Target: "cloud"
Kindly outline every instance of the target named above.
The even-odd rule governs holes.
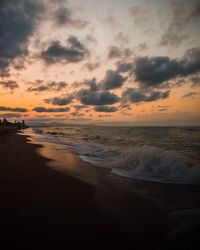
[[[90,72],[96,70],[98,67],[99,69],[100,63],[96,62],[98,63],[94,63],[88,62],[89,63],[85,63],[83,66],[83,68],[89,71]]]
[[[114,46],[110,46],[108,49],[108,59],[112,59],[119,58],[122,56],[122,52],[118,47]]]
[[[116,107],[102,106],[96,106],[94,109],[94,111],[99,112],[109,112],[107,113],[114,112],[115,112],[119,109]]]
[[[6,119],[11,118],[18,118],[23,117],[23,115],[18,113],[3,113],[5,114],[0,114],[0,118],[8,118]]]
[[[192,83],[192,87],[195,87],[200,85],[200,76],[196,75],[197,76],[193,76],[189,79]]]
[[[19,107],[15,108],[8,107],[4,106],[0,106],[0,112],[3,111],[19,112],[24,113],[24,112],[28,112],[28,109]]]
[[[109,114],[104,114],[106,115],[99,114],[98,117],[111,117],[111,115]]]
[[[116,61],[117,72],[120,73],[124,73],[128,72],[132,75],[134,72],[134,64],[131,62],[122,61],[118,61],[117,63]]]
[[[29,50],[27,49],[29,38],[32,34],[36,27],[40,19],[43,10],[43,6],[42,1],[36,0],[30,0],[26,1],[22,0],[18,0],[16,4],[11,0],[6,1],[1,1],[0,12],[0,75],[8,75],[8,68],[15,58],[27,55]]]
[[[76,104],[78,105],[73,105],[73,107],[77,110],[75,111],[80,111],[81,109],[85,109],[89,107],[86,105],[80,105]]]
[[[133,50],[132,52],[129,48],[123,49],[121,49],[115,46],[109,46],[108,49],[108,59],[112,60],[113,59],[119,58],[123,58],[127,59],[129,57],[133,54]]]
[[[83,79],[85,80],[78,82],[80,81],[76,81],[71,84],[72,87],[75,88],[79,88],[83,86],[85,86],[90,87],[88,88],[92,91],[97,91],[101,88],[99,88],[99,83],[97,83],[96,78],[91,78],[93,79]]]
[[[48,112],[48,113],[57,112],[65,112],[69,111],[69,108],[68,107],[62,108],[50,108],[40,107],[36,107],[32,110],[39,113]]]
[[[76,111],[75,112],[71,112],[70,115],[74,117],[80,117],[85,115]]]
[[[139,83],[141,88],[156,87],[163,87],[164,82],[173,78],[187,76],[196,73],[200,71],[200,48],[193,48],[186,51],[184,55],[180,60],[176,59],[171,59],[168,57],[139,57],[136,59],[134,67],[135,79]]]
[[[65,95],[57,97],[56,97],[45,99],[44,100],[45,103],[55,105],[62,106],[67,105],[72,102],[73,98],[73,96],[71,95]]]
[[[87,105],[91,105],[95,106],[102,105],[110,105],[119,102],[120,98],[114,94],[111,93],[107,91],[100,91],[98,92],[92,91],[88,89],[82,89],[77,93],[77,97],[80,101],[82,104]]]
[[[76,88],[80,87],[84,85],[88,87],[90,91],[94,91],[107,90],[116,89],[122,87],[124,83],[127,79],[127,77],[124,77],[117,72],[119,71],[109,70],[111,69],[107,70],[103,79],[99,82],[97,82],[96,78],[88,79],[86,79],[80,82],[75,82],[71,85]]]
[[[0,86],[4,87],[2,88],[13,90],[19,87],[17,83],[15,83],[17,82],[12,80],[8,80],[6,81],[0,81]]]
[[[118,88],[122,86],[123,84],[127,79],[127,77],[125,77],[121,76],[118,72],[111,70],[107,70],[104,78],[100,83],[103,89],[105,90],[109,90]]]
[[[53,10],[53,14],[54,24],[59,27],[66,26],[72,26],[74,28],[80,29],[85,28],[88,24],[88,22],[83,20],[74,18],[72,10],[71,10],[66,6],[62,5],[54,11]]]
[[[130,101],[132,103],[150,102],[162,99],[165,99],[169,97],[170,93],[170,91],[168,90],[164,92],[158,91],[151,91],[147,92],[141,89],[127,88],[124,92],[123,90],[122,96],[124,99]]]
[[[148,102],[155,101],[161,99],[165,99],[169,97],[170,95],[170,90],[168,90],[164,92],[156,91],[152,91],[148,97],[147,97],[146,101]]]
[[[189,12],[186,8],[185,9],[184,2],[177,1],[173,1],[172,4],[172,17],[171,21],[168,26],[167,30],[161,35],[161,39],[160,40],[159,45],[164,46],[175,46],[180,45],[180,44],[184,39],[188,37],[188,34],[184,31],[186,31],[186,27],[192,22],[196,20],[200,17],[200,5],[197,0],[197,3],[191,2],[192,6],[192,8]]]
[[[53,41],[46,50],[43,51],[40,56],[44,61],[46,64],[63,63],[74,63],[82,61],[85,58],[88,51],[83,44],[79,41],[77,37],[73,36],[70,36],[67,40],[67,44],[68,45],[64,46],[58,41]]]
[[[38,83],[37,81],[33,83],[30,83],[34,86],[29,87],[28,90],[30,92],[37,92],[54,91],[59,91],[67,87],[68,85],[68,84],[62,81],[60,82],[54,82],[56,81],[49,82],[44,84],[42,80],[42,83]]]
[[[200,95],[200,93],[196,92],[190,92],[182,96],[184,98],[193,98],[193,99]]]

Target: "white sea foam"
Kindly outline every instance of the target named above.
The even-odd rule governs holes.
[[[126,144],[125,146],[113,139],[112,147],[110,141],[110,132],[106,134],[107,130],[102,129],[104,136],[98,136],[98,138],[93,135],[89,137],[85,130],[81,130],[77,131],[72,129],[69,131],[63,130],[67,134],[60,133],[62,132],[57,133],[53,129],[53,133],[48,131],[34,131],[35,133],[39,133],[40,140],[64,145],[77,154],[85,161],[91,162],[97,166],[111,169],[113,173],[130,178],[137,179],[161,182],[200,185],[200,165],[189,162],[189,160],[180,153],[173,150],[166,150],[162,147],[144,145],[142,146],[135,146]],[[176,143],[174,139],[165,138],[165,144],[171,146],[174,144],[180,148],[187,145],[188,141],[180,136],[181,142]],[[154,134],[148,132],[148,136],[138,141],[139,135],[137,138],[137,145],[142,145],[139,143],[146,139],[148,143],[150,134],[153,143]],[[191,143],[190,141],[191,146],[200,145],[193,138]],[[134,139],[133,135],[130,139]],[[104,139],[102,143],[102,138]]]
[[[111,169],[113,173],[129,178],[145,180],[161,182],[170,183],[174,183],[200,185],[200,165],[192,165],[187,162],[187,160],[178,153],[174,152],[175,151],[166,150],[147,145],[140,147],[135,147],[123,152],[115,152],[115,153],[98,148],[94,145],[85,144],[81,144],[76,147],[76,152],[80,155],[83,160],[88,161],[101,167],[105,167]]]
[[[189,184],[200,185],[200,165],[195,165],[189,166],[185,158],[179,154],[173,151],[165,150],[150,146],[145,146],[141,147],[136,147],[129,151],[123,153],[112,162],[108,164],[112,166],[112,171],[117,174],[132,178],[155,181],[163,182],[176,183],[182,183]]]

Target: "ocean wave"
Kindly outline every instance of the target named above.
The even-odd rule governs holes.
[[[53,130],[43,131],[38,129],[33,132],[41,134],[37,140],[45,141],[63,145],[66,149],[70,149],[85,161],[90,162],[99,167],[111,169],[112,172],[118,175],[134,179],[137,179],[149,181],[170,183],[200,185],[200,165],[193,163],[179,152],[172,150],[166,150],[163,148],[159,148],[155,146],[141,145],[141,143],[137,143],[137,146],[134,146],[126,144],[126,147],[121,145],[121,143],[117,143],[111,144],[99,141],[100,135],[94,139],[85,140],[84,133],[78,134],[73,131],[73,133],[66,134],[63,136],[64,131],[60,132]]]
[[[200,165],[191,163],[184,157],[178,153],[174,151],[170,150],[166,150],[151,146],[143,145],[145,146],[136,147],[125,150],[127,151],[120,152],[119,150],[115,150],[103,149],[98,147],[94,144],[90,144],[82,143],[74,147],[74,151],[84,160],[92,163],[100,167],[107,168],[111,169],[113,173],[122,176],[134,179],[138,179],[142,180],[159,182],[170,183],[183,184],[200,185]]]
[[[132,149],[122,153],[113,161],[107,165],[112,166],[112,172],[126,177],[161,182],[187,184],[200,185],[200,165],[196,164],[188,163],[186,158],[177,153],[173,151],[161,149],[152,146],[148,146],[144,145],[146,146],[132,148]]]

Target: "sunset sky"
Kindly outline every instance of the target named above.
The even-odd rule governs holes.
[[[31,124],[50,123],[68,124],[69,123],[115,125],[200,125],[200,5],[198,0],[141,0],[100,0],[0,0],[0,119],[6,117],[10,120],[20,120],[24,119]]]

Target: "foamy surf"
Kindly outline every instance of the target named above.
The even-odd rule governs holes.
[[[168,150],[154,146],[144,145],[140,145],[141,141],[145,142],[146,137],[141,137],[141,140],[138,139],[140,135],[140,131],[135,134],[137,134],[136,143],[141,146],[134,146],[130,143],[125,146],[120,142],[129,140],[134,141],[134,137],[130,135],[130,128],[117,131],[122,133],[120,138],[118,132],[112,139],[107,131],[107,128],[92,128],[92,130],[72,128],[63,129],[59,128],[59,130],[55,129],[52,132],[47,129],[33,131],[39,135],[38,140],[41,140],[62,145],[76,153],[82,160],[89,162],[99,167],[110,169],[114,173],[121,176],[141,180],[159,182],[181,184],[200,185],[200,165],[192,162],[184,155],[174,150]],[[176,143],[175,139],[170,139],[166,136],[166,145],[175,144],[175,147],[187,146],[188,142],[187,137],[183,140],[179,134],[181,141]],[[152,142],[154,142],[155,135],[155,131],[152,132]],[[148,142],[151,134],[151,130],[147,135]],[[95,132],[100,134],[101,136],[95,134]],[[111,142],[116,142],[112,146]],[[191,148],[195,145],[191,144]]]
[[[168,183],[185,184],[200,185],[200,166],[194,164],[188,163],[186,159],[179,154],[173,151],[161,149],[151,146],[146,145],[141,147],[135,147],[126,151],[122,152],[111,152],[100,149],[96,150],[95,146],[84,145],[80,145],[76,148],[76,152],[80,155],[80,157],[84,160],[92,163],[98,166],[111,169],[113,173],[121,176],[130,178],[135,179]]]
[[[186,159],[179,154],[173,151],[165,150],[150,146],[144,146],[142,147],[136,147],[131,150],[127,152],[121,153],[114,161],[108,164],[112,166],[112,172],[119,175],[130,178],[153,181],[169,183],[185,184],[200,185],[200,166],[196,164],[187,163]]]

